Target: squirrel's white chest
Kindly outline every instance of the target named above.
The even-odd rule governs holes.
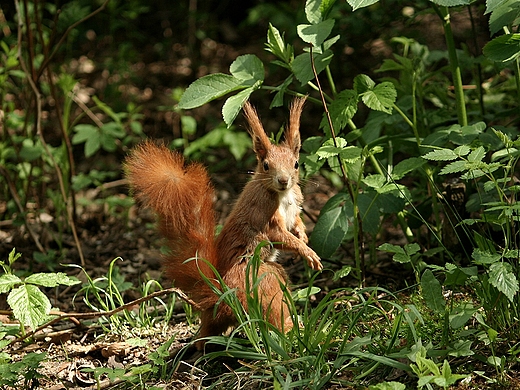
[[[284,219],[287,230],[291,231],[295,224],[296,218],[298,218],[300,211],[300,207],[292,191],[287,191],[287,192],[279,194],[279,206],[278,210],[280,214]]]

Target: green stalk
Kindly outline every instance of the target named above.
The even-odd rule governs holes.
[[[453,81],[456,101],[457,115],[460,126],[467,126],[468,124],[463,87],[462,83],[461,70],[458,60],[452,31],[449,11],[447,7],[437,7],[434,3],[433,5],[434,9],[442,19],[445,35]]]

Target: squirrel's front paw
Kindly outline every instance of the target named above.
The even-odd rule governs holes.
[[[321,271],[323,268],[320,257],[311,249],[307,247],[308,251],[307,251],[304,256],[307,260],[308,265],[315,270],[317,270]]]

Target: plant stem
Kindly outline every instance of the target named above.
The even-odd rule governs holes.
[[[465,98],[462,84],[461,69],[458,61],[453,34],[451,27],[450,15],[447,7],[439,7],[433,4],[435,10],[443,22],[443,24],[448,52],[454,87],[456,102],[457,115],[460,126],[467,126],[468,124],[465,102]]]

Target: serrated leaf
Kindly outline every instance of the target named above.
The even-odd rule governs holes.
[[[15,275],[11,274],[5,274],[1,276],[0,277],[0,293],[5,293],[9,292],[12,288],[21,283],[22,283],[22,280]]]
[[[431,270],[427,269],[424,272],[421,278],[421,285],[423,296],[428,307],[432,310],[438,313],[443,313],[446,303],[442,294],[442,287],[439,281],[435,277]]]
[[[189,109],[198,107],[208,102],[225,95],[236,90],[246,88],[242,85],[240,80],[230,75],[217,73],[205,76],[195,81],[186,89],[179,102],[179,108],[184,109]]]
[[[424,155],[423,154],[423,158],[430,160],[437,161],[449,161],[454,160],[458,158],[458,156],[453,150],[449,149],[436,149]]]
[[[429,0],[436,4],[441,6],[448,7],[452,7],[464,5],[468,5],[470,4],[472,0]]]
[[[316,24],[302,24],[297,26],[297,32],[299,37],[305,42],[310,44],[314,47],[320,47],[330,34],[334,25],[334,19],[327,19],[327,20],[320,22]]]
[[[483,47],[483,54],[488,58],[493,61],[498,62],[505,62],[510,61],[520,56],[520,33],[515,33],[511,34],[505,34],[500,36],[493,39],[489,42]]]
[[[353,90],[342,90],[336,97],[332,103],[327,107],[336,133],[339,134],[342,129],[345,128],[351,118],[352,119],[357,111],[358,105],[358,94]],[[326,113],[324,113],[319,127],[322,128],[328,133],[330,132],[330,125]]]
[[[493,254],[486,251],[484,251],[478,248],[475,248],[472,253],[472,257],[475,263],[481,265],[486,265],[492,264],[498,262],[501,258],[500,254]]]
[[[440,172],[441,176],[443,174],[447,174],[456,173],[464,171],[468,168],[467,163],[466,161],[455,161],[442,168]]]
[[[506,296],[513,303],[514,294],[515,296],[519,289],[518,281],[514,273],[513,273],[511,265],[509,263],[501,262],[496,263],[492,264],[489,270],[489,279],[490,283]]]
[[[29,283],[46,287],[55,287],[59,285],[72,286],[81,283],[77,278],[70,277],[66,274],[62,272],[57,273],[39,273],[33,274],[29,276],[25,279],[25,283]]]
[[[39,290],[39,288],[33,285],[24,284],[24,285],[12,290],[7,297],[7,301],[12,310],[15,317],[21,323],[34,329],[48,320],[48,314],[51,309],[51,304],[47,297]]]
[[[459,146],[453,150],[455,154],[456,154],[459,156],[466,156],[471,150],[468,145],[461,145]]]
[[[394,85],[390,82],[383,82],[378,84],[370,91],[364,92],[362,95],[362,99],[366,106],[373,110],[381,111],[390,114],[392,113],[392,107],[395,102],[397,96],[397,92]]]
[[[230,72],[236,79],[240,80],[243,85],[252,85],[259,81],[263,81],[265,76],[264,67],[262,61],[255,55],[251,54],[247,54],[237,57],[233,62],[230,67]]]
[[[222,113],[224,121],[229,129],[236,118],[246,100],[247,100],[253,91],[259,88],[251,87],[239,92],[235,95],[228,98],[222,108]]]
[[[483,146],[481,146],[471,152],[468,157],[468,161],[471,162],[478,162],[482,160],[485,156],[485,150]]]
[[[487,14],[494,11],[495,10],[499,7],[503,5],[509,1],[507,0],[486,0],[486,9],[484,13],[485,14]]]
[[[376,85],[374,81],[368,76],[363,74],[359,74],[361,75],[357,75],[354,79],[354,89],[358,94],[362,94],[373,89]]]

